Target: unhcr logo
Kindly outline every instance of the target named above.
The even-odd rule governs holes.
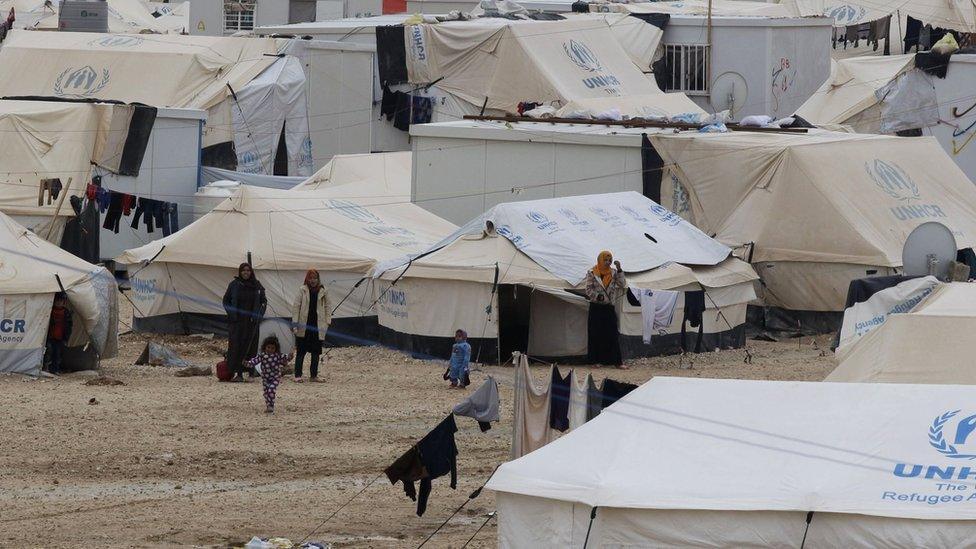
[[[535,211],[526,212],[526,217],[535,224],[540,231],[548,231],[548,234],[552,234],[560,230],[557,222],[555,222],[550,220],[546,215],[541,212]]]
[[[596,72],[604,70],[597,56],[583,43],[575,40],[571,40],[568,42],[564,42],[563,45],[564,50],[572,62],[582,69],[589,72]]]
[[[110,75],[108,69],[103,69],[100,73],[89,65],[78,69],[66,68],[57,78],[53,88],[55,95],[62,97],[77,98],[90,97],[100,91],[109,83]]]
[[[354,221],[365,223],[382,223],[381,219],[364,207],[352,202],[344,200],[329,200],[328,205],[338,213]]]
[[[137,36],[119,35],[108,35],[88,42],[90,45],[95,46],[109,48],[118,48],[135,47],[139,46],[144,42],[143,38]]]
[[[868,174],[879,188],[894,199],[905,201],[919,198],[919,192],[916,184],[905,171],[895,164],[876,159],[871,163],[866,163],[865,168]]]
[[[827,7],[824,11],[824,15],[833,19],[839,24],[848,25],[860,22],[866,13],[866,9],[860,6],[849,4],[840,5]]]

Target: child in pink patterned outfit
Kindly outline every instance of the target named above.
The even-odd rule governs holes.
[[[257,356],[248,361],[247,365],[250,369],[259,366],[262,379],[264,397],[266,402],[266,413],[273,413],[277,389],[281,380],[283,367],[291,360],[292,356],[281,354],[279,340],[274,336],[269,336],[262,342],[261,351]]]

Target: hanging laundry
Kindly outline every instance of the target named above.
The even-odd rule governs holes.
[[[169,203],[170,229],[171,232],[176,232],[180,230],[179,222],[178,207],[178,203]]]
[[[630,392],[637,388],[637,385],[618,381],[608,378],[603,381],[601,390],[602,396],[602,409],[605,409]]]
[[[69,201],[76,216],[66,223],[60,244],[61,248],[90,263],[96,263],[100,261],[100,237],[99,232],[100,218],[96,202],[92,200],[85,200],[78,196],[70,196]]]
[[[549,418],[551,393],[548,386],[543,388],[537,387],[533,381],[529,372],[527,356],[520,353],[515,370],[515,380],[513,426],[513,439],[510,458],[515,459],[542,447],[552,440],[553,432],[550,428]]]
[[[458,416],[469,417],[477,421],[482,432],[491,430],[491,421],[499,421],[500,400],[497,382],[490,375],[473,393],[453,407],[453,413]]]
[[[569,429],[573,430],[581,426],[587,422],[588,400],[588,388],[592,381],[592,376],[588,374],[582,379],[579,379],[579,374],[577,370],[572,370],[569,375],[570,379],[569,386],[570,393],[568,414],[569,422]]]
[[[596,383],[592,376],[588,376],[587,389],[587,421],[591,420],[600,414],[602,410],[602,394],[599,387]]]
[[[451,473],[451,489],[457,489],[457,449],[454,435],[457,431],[454,415],[450,414],[412,448],[399,458],[384,471],[391,483],[402,482],[406,495],[417,502],[417,516],[424,514],[432,487],[432,480]],[[415,490],[413,482],[420,480],[419,492]]]
[[[396,112],[397,92],[392,91],[390,88],[384,85],[382,93],[380,114],[385,117],[387,121],[392,121]]]
[[[562,377],[557,366],[553,366],[551,371],[549,424],[551,428],[564,433],[569,427],[569,420],[568,413],[569,409],[570,387],[570,375]]]
[[[132,195],[121,193],[118,194],[122,194],[122,203],[123,215],[128,218],[131,214],[132,209],[136,204],[136,197]]]
[[[631,288],[631,292],[637,295],[640,303],[643,328],[642,332],[644,344],[650,344],[652,336],[671,326],[679,293],[675,291],[661,290],[654,290]]]
[[[413,124],[423,124],[430,123],[432,119],[434,104],[433,98],[420,96],[412,96],[412,109],[410,123]]]
[[[158,200],[145,198],[137,198],[137,206],[130,226],[133,228],[138,228],[140,217],[142,218],[148,233],[154,233],[154,220],[158,214],[158,210],[162,207],[162,203]]]
[[[394,100],[395,108],[393,118],[393,126],[402,131],[409,131],[410,119],[411,96],[406,93],[398,91],[394,93]]]
[[[703,337],[703,314],[705,309],[704,290],[693,291],[685,292],[685,299],[684,314],[682,322],[681,335],[681,345],[683,351],[687,352],[686,339],[686,325],[690,324],[692,328],[698,327],[698,335],[695,347],[695,352],[700,354]]]
[[[123,193],[105,192],[103,197],[108,199],[109,201],[103,227],[118,234],[123,210],[122,203],[124,197]],[[100,197],[99,204],[100,210],[103,204]]]

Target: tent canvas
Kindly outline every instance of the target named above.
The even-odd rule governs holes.
[[[961,456],[976,453],[976,437],[968,436],[967,421],[973,413],[969,387],[961,386],[785,382],[655,377],[579,428],[536,451],[500,467],[486,486],[497,492],[499,547],[581,547],[589,529],[589,546],[795,547],[806,532],[808,547],[963,546],[975,542],[971,524],[976,512],[968,461],[953,458],[932,440],[933,424],[944,439],[964,438],[955,448]],[[941,490],[932,470],[968,488],[957,493]],[[805,522],[810,511],[815,512],[808,531]]]
[[[204,147],[235,141],[260,150],[260,156],[249,152],[250,147],[238,152],[238,163],[252,172],[260,168],[270,174],[271,164],[260,160],[273,155],[286,119],[291,120],[286,129],[290,175],[309,175],[311,171],[310,144],[307,125],[305,76],[295,72],[294,60],[279,58],[275,39],[169,35],[75,33],[69,32],[43,33],[17,30],[11,32],[0,50],[0,71],[20,76],[0,82],[0,96],[48,96],[72,99],[99,99],[141,103],[157,107],[192,108],[209,111],[202,141]],[[265,145],[259,148],[255,136]]]
[[[69,347],[81,347],[91,344],[100,358],[111,358],[117,354],[117,288],[113,277],[107,270],[82,260],[39,237],[0,212],[0,329],[0,372],[11,372],[37,375],[40,371],[45,351],[48,326],[54,295],[62,290],[66,292],[70,307],[74,312],[74,328],[68,343]]]
[[[712,17],[755,17],[778,18],[794,17],[794,12],[782,4],[736,0],[713,0],[709,2],[705,0],[683,0],[668,2],[643,2],[628,4],[608,4],[609,9],[625,13],[639,14],[652,13],[664,13],[672,15],[697,16],[707,16],[710,8]]]
[[[94,165],[114,172],[118,169],[133,110],[130,106],[106,104],[35,101],[1,100],[0,105],[0,210],[52,242],[59,242],[67,218],[74,215],[66,196],[81,194],[84,190]],[[38,191],[41,179],[60,179],[64,187],[58,198],[38,206]]]
[[[909,233],[921,223],[934,220],[951,227],[961,250],[976,243],[976,201],[971,182],[933,138],[908,139],[888,136],[835,133],[816,130],[806,134],[770,134],[762,133],[650,135],[650,139],[671,172],[661,183],[666,206],[680,196],[677,212],[726,245],[743,248],[760,271],[767,291],[764,297],[767,305],[802,311],[843,311],[849,280],[866,276],[868,270],[886,274],[901,265],[902,246]]]
[[[378,262],[424,250],[456,227],[411,203],[394,199],[385,194],[390,180],[369,180],[355,180],[344,184],[313,189],[283,190],[243,186],[211,212],[172,235],[124,253],[116,260],[127,265],[142,265],[133,279],[136,322],[148,330],[154,318],[160,321],[162,331],[185,330],[186,315],[204,315],[216,321],[218,331],[223,320],[222,295],[239,264],[249,259],[268,294],[269,316],[289,318],[293,299],[307,269],[316,267],[335,304],[342,302],[335,318],[358,318],[372,315],[369,309],[374,299],[372,285],[360,282]],[[383,163],[382,155],[360,155],[359,163]],[[397,188],[393,194],[407,195],[410,188]],[[390,179],[402,182],[410,180],[402,176]],[[332,166],[328,165],[322,171],[330,174]],[[327,180],[324,174],[311,179]]]
[[[188,10],[181,7],[175,9],[173,15],[161,18],[154,17],[149,3],[142,0],[107,0],[108,13],[107,17],[109,33],[140,33],[177,34],[185,30]],[[60,0],[47,1],[41,0],[0,0],[0,12],[7,14],[12,7],[15,11],[16,17],[14,28],[44,31],[58,31]]]
[[[835,27],[855,26],[863,23],[867,23],[893,15],[912,17],[936,28],[940,27],[965,32],[975,32],[973,4],[964,0],[934,0],[922,2],[909,0],[859,0],[839,2],[835,0],[781,0],[780,3],[796,16],[807,17],[827,16],[833,19]]]
[[[939,284],[923,301],[907,312],[889,315],[884,323],[857,340],[838,348],[836,356],[839,364],[827,377],[826,381],[861,382],[976,384],[976,371],[973,367],[971,358],[976,350],[971,334],[976,325],[976,285],[967,283]]]
[[[515,113],[520,102],[531,101],[556,105],[565,114],[586,109],[600,111],[613,108],[630,115],[668,115],[702,111],[684,94],[663,92],[630,61],[631,57],[621,46],[605,18],[572,18],[561,21],[513,21],[502,19],[484,19],[471,22],[450,22],[406,26],[405,33],[408,81],[413,84],[436,84],[438,88],[462,100],[472,108],[484,108]],[[634,18],[636,24],[646,24]]]
[[[514,299],[530,299],[526,346],[518,349],[538,356],[579,357],[586,338],[586,305],[565,290],[580,290],[582,276],[592,265],[602,242],[614,242],[613,253],[624,264],[630,286],[654,289],[693,290],[706,289],[710,297],[705,332],[717,340],[736,331],[745,319],[746,304],[756,297],[752,285],[757,276],[745,262],[729,257],[729,251],[690,226],[680,230],[674,215],[637,193],[607,194],[500,204],[408,263],[403,257],[376,268],[384,281],[395,284],[384,293],[379,305],[379,321],[394,345],[429,354],[442,353],[457,327],[465,327],[475,347],[483,351],[487,361],[499,357],[505,326],[517,322],[503,306],[506,292],[514,292]],[[619,309],[621,333],[639,341],[642,327],[639,307],[624,305]],[[662,352],[670,348],[659,340],[653,348],[635,348],[634,353]],[[681,318],[678,314],[668,333],[680,332]],[[654,233],[657,243],[648,239],[644,233]],[[734,346],[729,339],[720,346]]]

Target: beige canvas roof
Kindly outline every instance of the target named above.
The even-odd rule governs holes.
[[[360,198],[381,198],[387,201],[409,202],[411,185],[411,151],[377,154],[359,154],[337,155],[307,180],[296,186],[291,190],[320,190],[343,185],[356,185],[355,189],[349,191],[348,196]]]
[[[967,283],[942,284],[910,313],[890,315],[883,325],[873,330],[853,344],[839,349],[837,356],[839,365],[824,381],[954,384],[976,384],[976,369],[971,358],[976,350],[976,340],[970,336],[976,329],[976,285]]]
[[[623,4],[619,3],[612,3],[607,6],[612,10],[628,13],[665,13],[673,15],[685,15],[702,16],[707,15],[710,6],[712,15],[720,17],[756,17],[783,18],[795,16],[793,11],[786,6],[774,3],[734,0],[713,0],[709,2],[705,0],[683,0],[671,2],[647,2]]]
[[[229,85],[236,90],[255,77],[277,59],[275,41],[270,38],[242,38],[168,35],[136,35],[57,32],[51,33],[12,31],[0,50],[0,72],[18,77],[0,79],[0,96],[16,96],[33,95],[116,100],[165,107],[209,109],[230,95]]]
[[[690,194],[691,220],[705,232],[732,247],[755,243],[753,262],[780,261],[853,264],[891,267],[900,266],[903,243],[913,228],[927,221],[938,221],[953,229],[960,249],[976,244],[976,197],[972,183],[933,138],[907,138],[812,131],[808,134],[755,133],[651,135],[652,143]]]
[[[406,26],[408,76],[411,83],[426,84],[436,81],[439,88],[474,106],[514,113],[519,103],[525,101],[554,103],[566,111],[582,108],[604,109],[614,107],[626,114],[673,114],[702,111],[684,94],[665,94],[631,60],[630,56],[620,45],[605,18],[572,18],[561,21],[513,21],[497,19]]]
[[[968,0],[862,0],[846,1],[828,0],[781,0],[781,4],[785,6],[794,14],[800,16],[825,16],[833,18],[835,27],[843,27],[874,21],[892,15],[904,17],[910,16],[934,27],[941,27],[966,32],[976,31],[974,24],[974,5]]]
[[[325,271],[350,271],[365,274],[378,262],[421,252],[456,229],[454,225],[411,203],[398,199],[397,195],[409,195],[409,178],[402,178],[389,187],[395,195],[385,197],[376,189],[387,188],[387,181],[365,182],[350,178],[348,183],[311,190],[279,190],[242,185],[234,194],[205,216],[170,236],[124,253],[117,260],[122,263],[133,264],[148,261],[224,267],[236,267],[251,253],[254,269],[301,270],[313,267]]]
[[[1,100],[0,105],[0,210],[10,215],[54,215],[58,209],[56,201],[39,207],[37,203],[39,182],[44,178],[60,178],[65,186],[71,178],[70,187],[65,194],[78,194],[87,184],[93,163],[114,171],[118,166],[132,114],[132,107],[122,105],[60,102]],[[57,214],[61,216],[74,215],[66,202]]]
[[[152,10],[148,3],[141,0],[107,0],[108,10],[107,19],[109,33],[155,33],[180,32],[185,25],[177,26],[178,17],[156,18],[151,15]],[[5,15],[9,12],[10,8],[14,8],[16,16],[15,28],[51,31],[57,31],[59,27],[59,1],[47,2],[43,0],[0,0],[0,11]]]
[[[859,116],[879,104],[879,100],[875,94],[878,90],[887,85],[899,75],[911,69],[914,65],[914,55],[858,57],[832,61],[830,78],[797,110],[798,115],[816,125],[853,124],[857,130],[868,133],[877,133],[880,127],[880,112],[875,112],[873,117]]]

